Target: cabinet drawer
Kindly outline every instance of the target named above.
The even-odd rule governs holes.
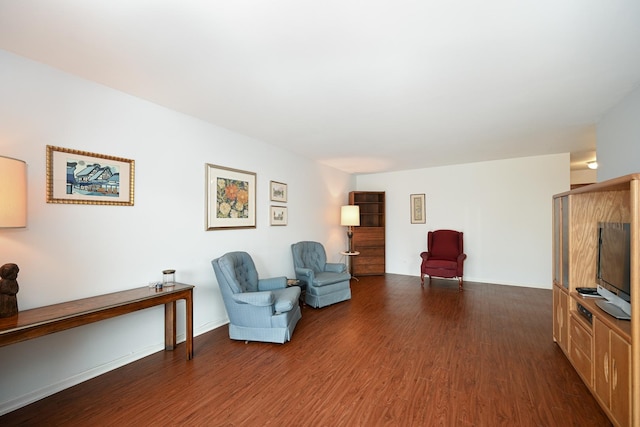
[[[385,253],[385,247],[359,247],[358,250],[361,253],[355,257],[357,260],[361,260],[365,258],[374,257],[378,259],[384,259]]]
[[[588,331],[572,316],[570,319],[570,334],[571,348],[576,347],[581,350],[583,354],[588,355],[589,360],[591,360],[592,348],[592,337],[589,331]]]
[[[354,271],[362,274],[363,272],[376,273],[381,274],[385,272],[385,265],[379,261],[374,262],[369,262],[354,264],[353,267]]]
[[[357,230],[354,230],[353,239],[353,243],[355,247],[364,247],[371,246],[375,247],[384,246],[385,242],[385,229],[382,227],[357,227]]]
[[[384,265],[376,264],[360,266],[354,266],[353,276],[357,276],[378,275],[385,275]]]
[[[592,368],[591,358],[586,354],[577,346],[571,345],[570,358],[575,369],[581,376],[585,382],[589,387],[593,387]]]
[[[370,275],[385,274],[385,267],[384,258],[376,257],[363,257],[357,256],[353,261],[353,271],[355,275]]]
[[[569,318],[569,332],[570,358],[576,370],[582,377],[589,387],[593,387],[592,362],[592,334],[574,317],[573,313]]]

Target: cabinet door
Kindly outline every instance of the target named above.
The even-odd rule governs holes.
[[[562,265],[561,226],[562,228],[561,213],[561,198],[554,198],[553,201],[553,285],[561,285]]]
[[[567,290],[569,285],[569,201],[568,196],[558,197],[553,199],[553,280],[554,284],[562,286]]]
[[[598,318],[594,318],[594,334],[595,354],[594,361],[595,391],[598,396],[606,407],[610,407],[611,399],[611,389],[610,382],[611,378],[610,367],[609,334],[609,328],[602,322]]]
[[[631,425],[631,413],[630,409],[631,397],[631,347],[625,340],[596,318],[594,322],[595,356],[595,390],[597,395],[609,410],[617,425],[626,426]]]
[[[553,327],[554,339],[566,354],[568,350],[568,298],[567,294],[556,286],[553,286],[553,306],[554,312]]]
[[[630,353],[631,349],[629,344],[614,332],[610,330],[610,343],[611,365],[610,369],[611,375],[611,411],[613,416],[618,423],[623,426],[631,425],[630,411],[631,389],[631,374],[630,365],[631,357]]]

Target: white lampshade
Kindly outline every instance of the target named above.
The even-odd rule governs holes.
[[[360,226],[360,217],[359,206],[355,205],[341,206],[341,226]]]
[[[13,228],[26,227],[26,208],[27,202],[26,185],[26,163],[23,161],[2,156],[0,156],[0,228]]]

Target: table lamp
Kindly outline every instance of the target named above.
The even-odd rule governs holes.
[[[348,241],[348,252],[353,253],[352,246],[353,226],[360,226],[360,217],[359,206],[355,205],[347,205],[341,207],[341,225],[348,227],[347,231]]]
[[[19,228],[26,227],[26,162],[19,160],[0,156],[0,228]],[[11,263],[0,266],[0,302],[0,317],[9,317],[18,314],[17,298],[18,289],[17,276],[19,269],[17,265]]]

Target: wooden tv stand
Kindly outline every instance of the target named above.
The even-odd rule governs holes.
[[[186,303],[186,355],[188,360],[193,358],[193,286],[177,283],[173,286],[160,289],[144,287],[92,297],[21,311],[17,315],[6,318],[0,318],[0,346],[4,346],[110,318],[159,305],[164,304],[165,308],[165,350],[173,350],[176,346],[176,301],[184,299]]]
[[[553,196],[553,338],[573,366],[614,425],[640,427],[640,311],[640,199],[640,174],[634,174],[582,187]],[[598,246],[597,222],[631,223],[631,321],[619,320],[601,310],[592,299],[580,296],[575,289],[579,287],[596,287],[596,270]],[[591,312],[591,319],[583,314]]]

